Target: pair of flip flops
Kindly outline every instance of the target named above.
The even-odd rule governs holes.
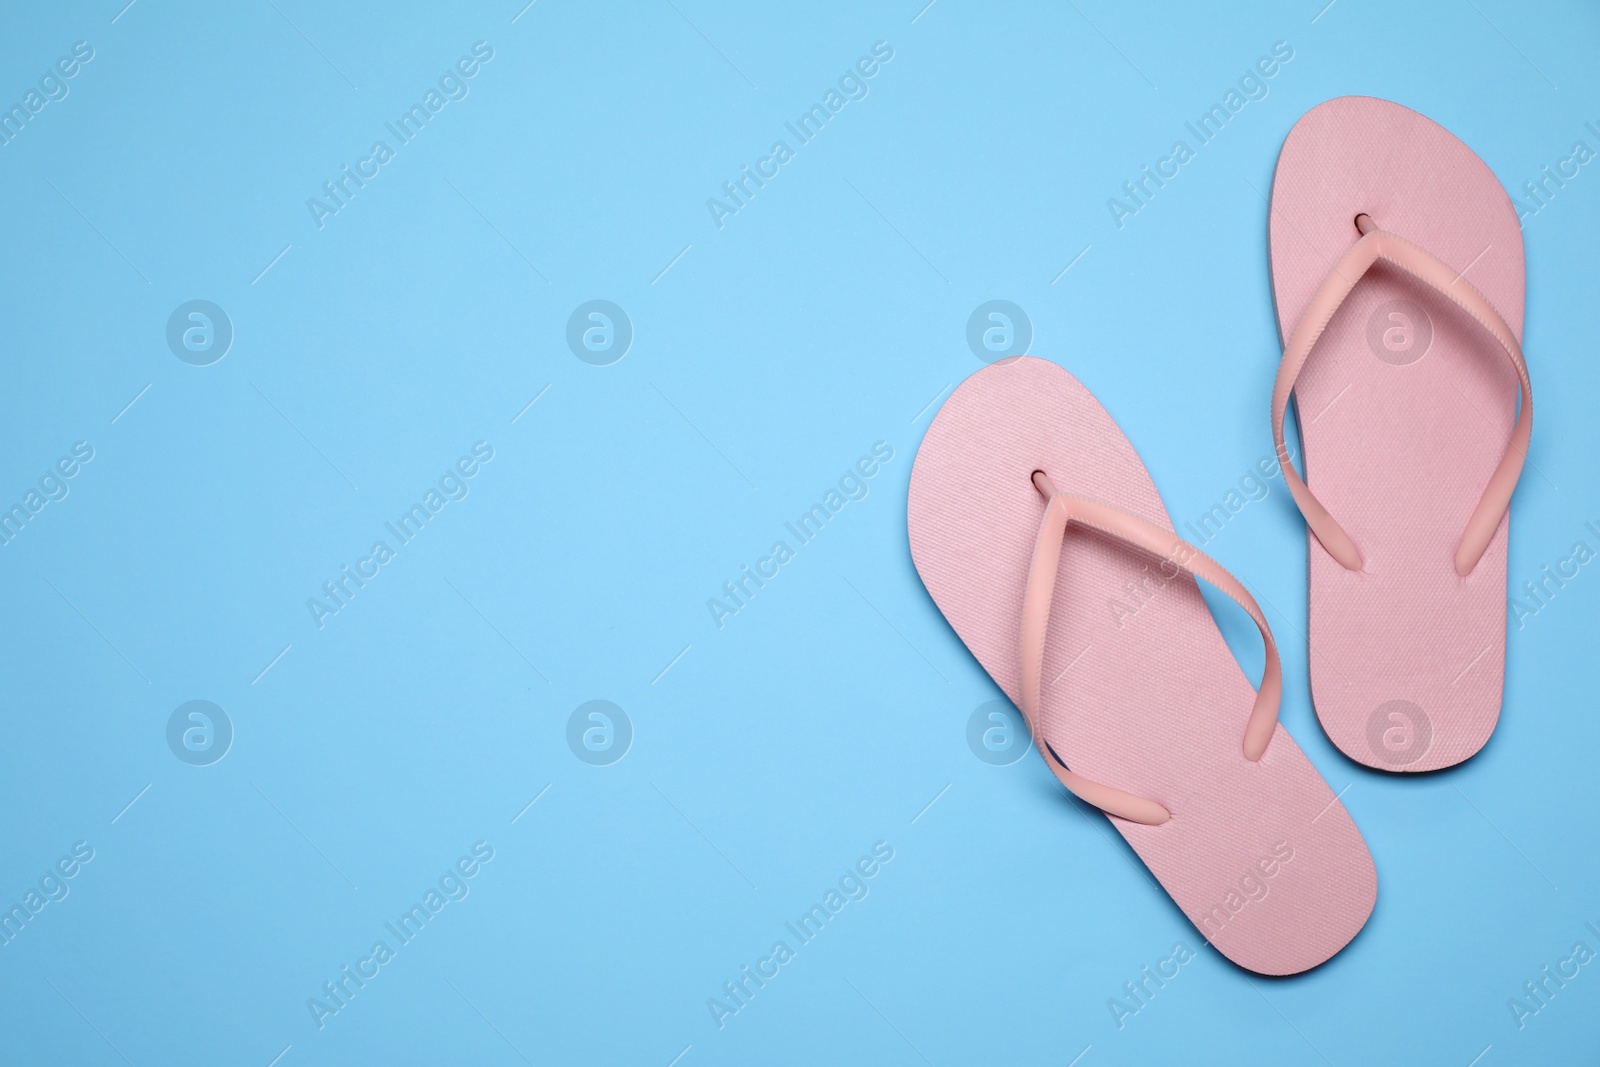
[[[987,367],[960,384],[933,420],[914,462],[907,507],[912,560],[936,604],[975,657],[1022,711],[1045,763],[1069,791],[1103,811],[1212,946],[1246,969],[1275,976],[1302,972],[1334,956],[1363,927],[1377,899],[1374,861],[1346,809],[1276,717],[1283,682],[1272,631],[1250,592],[1216,562],[1177,536],[1148,472],[1115,422],[1082,384],[1054,363],[1023,356]],[[1386,771],[1433,771],[1465,760],[1484,746],[1498,718],[1503,686],[1508,508],[1532,431],[1531,387],[1520,350],[1525,271],[1518,217],[1487,165],[1449,132],[1413,111],[1386,101],[1348,96],[1315,107],[1288,134],[1274,177],[1269,226],[1274,292],[1285,349],[1272,395],[1271,422],[1284,478],[1308,523],[1310,683],[1317,715],[1327,735],[1350,759]],[[1199,591],[1198,576],[1238,603],[1261,633],[1266,658],[1259,688],[1238,667]],[[1307,481],[1290,465],[1282,427],[1290,396],[1295,398]]]

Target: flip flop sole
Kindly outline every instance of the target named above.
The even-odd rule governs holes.
[[[1347,571],[1309,534],[1309,676],[1317,715],[1328,736],[1351,760],[1396,773],[1427,771],[1458,764],[1484,747],[1496,724],[1502,701],[1506,632],[1507,514],[1471,575],[1458,577],[1452,562],[1457,542],[1506,446],[1517,404],[1518,380],[1482,326],[1404,272],[1380,263],[1357,284],[1314,348],[1295,388],[1306,483],[1361,549],[1363,570]],[[1353,219],[1360,212],[1463,272],[1521,338],[1525,264],[1518,220],[1503,187],[1473,151],[1433,121],[1390,101],[1347,96],[1320,105],[1303,116],[1285,140],[1274,177],[1269,228],[1274,295],[1285,343],[1322,279],[1359,237]]]
[[[1374,907],[1377,877],[1364,841],[1337,797],[1280,724],[1259,763],[1244,759],[1241,740],[1256,692],[1233,657],[1191,576],[1163,577],[1158,559],[1111,539],[1076,527],[1067,532],[1045,652],[1040,716],[1042,737],[1075,772],[1158,801],[1173,815],[1160,827],[1109,819],[1193,923],[1223,955],[1249,970],[1271,975],[1295,974],[1325,961],[1356,936]],[[1171,531],[1171,521],[1144,466],[1114,421],[1080,382],[1052,362],[1023,357],[984,368],[961,384],[941,408],[917,453],[908,499],[908,531],[914,563],[935,603],[981,665],[1015,703],[1020,697],[1019,643],[1025,579],[1045,503],[1029,479],[1035,469],[1047,472],[1061,491],[1101,500]]]

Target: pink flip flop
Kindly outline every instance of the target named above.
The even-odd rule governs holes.
[[[1279,157],[1272,192],[1269,229],[1274,294],[1285,350],[1272,395],[1272,428],[1286,482],[1308,524],[1310,681],[1316,712],[1329,738],[1352,760],[1387,771],[1426,772],[1460,763],[1481,749],[1497,724],[1503,693],[1509,505],[1525,457],[1532,426],[1531,386],[1519,344],[1524,306],[1524,257],[1518,219],[1500,183],[1473,151],[1436,123],[1402,106],[1373,98],[1343,97],[1312,108],[1290,131]],[[1288,464],[1282,421],[1293,392],[1307,481]]]
[[[1272,634],[1249,592],[1220,566],[1176,535],[1150,477],[1117,425],[1081,383],[1052,362],[1022,356],[984,368],[959,385],[935,417],[917,454],[908,494],[908,533],[915,566],[938,607],[986,671],[1021,709],[1047,765],[1068,790],[1102,810],[1205,938],[1235,964],[1266,975],[1293,974],[1316,966],[1340,950],[1362,928],[1376,901],[1376,875],[1368,849],[1345,809],[1276,718],[1282,678]],[[1191,575],[1199,575],[1240,604],[1261,632],[1267,656],[1258,694],[1231,654]]]

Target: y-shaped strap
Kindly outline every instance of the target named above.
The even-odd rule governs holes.
[[[1431,287],[1473,317],[1494,338],[1514,368],[1521,385],[1521,406],[1508,445],[1466,526],[1454,555],[1455,570],[1463,577],[1471,573],[1493,537],[1509,504],[1524,461],[1532,429],[1531,383],[1520,346],[1512,330],[1480,292],[1443,261],[1396,234],[1379,229],[1364,213],[1355,220],[1363,235],[1322,282],[1288,340],[1275,382],[1272,403],[1272,431],[1285,481],[1313,533],[1328,553],[1349,570],[1361,570],[1363,558],[1351,538],[1315,497],[1291,465],[1284,438],[1283,423],[1289,397],[1315,343],[1358,281],[1381,258]]]
[[[1047,764],[1066,788],[1086,802],[1114,816],[1149,825],[1161,825],[1171,817],[1167,809],[1156,801],[1089,780],[1067,769],[1045,741],[1040,714],[1041,678],[1046,635],[1067,523],[1080,523],[1148,552],[1209,582],[1239,604],[1257,626],[1263,639],[1266,659],[1261,684],[1244,732],[1243,755],[1254,763],[1263,756],[1275,730],[1281,693],[1281,669],[1275,642],[1259,607],[1245,588],[1215,561],[1172,533],[1122,510],[1090,499],[1058,493],[1043,471],[1033,473],[1034,485],[1048,501],[1032,554],[1024,598],[1021,632],[1021,710]]]

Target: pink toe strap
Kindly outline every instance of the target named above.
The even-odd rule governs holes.
[[[1454,558],[1455,570],[1463,577],[1471,573],[1492,539],[1510,503],[1530,442],[1533,416],[1530,379],[1517,337],[1486,298],[1459,273],[1435,256],[1402,237],[1377,228],[1368,215],[1356,219],[1363,235],[1325,277],[1291,334],[1276,377],[1272,401],[1272,430],[1284,478],[1310,529],[1330,555],[1349,570],[1361,570],[1363,556],[1348,534],[1311,492],[1290,463],[1282,429],[1289,397],[1314,345],[1361,277],[1380,259],[1395,265],[1444,296],[1476,320],[1496,341],[1519,377],[1522,401],[1508,445],[1463,531]]]
[[[1257,625],[1264,642],[1266,661],[1260,687],[1243,735],[1243,755],[1254,763],[1264,755],[1276,727],[1282,684],[1279,657],[1270,629],[1254,599],[1234,577],[1208,556],[1170,532],[1118,508],[1087,498],[1058,493],[1044,472],[1034,472],[1034,485],[1048,500],[1032,554],[1025,591],[1021,632],[1021,710],[1048,766],[1069,791],[1108,814],[1147,825],[1159,825],[1170,819],[1170,812],[1159,802],[1090,780],[1070,771],[1044,740],[1040,698],[1045,640],[1067,524],[1079,523],[1160,557],[1176,574],[1179,568],[1209,582],[1239,604]]]

